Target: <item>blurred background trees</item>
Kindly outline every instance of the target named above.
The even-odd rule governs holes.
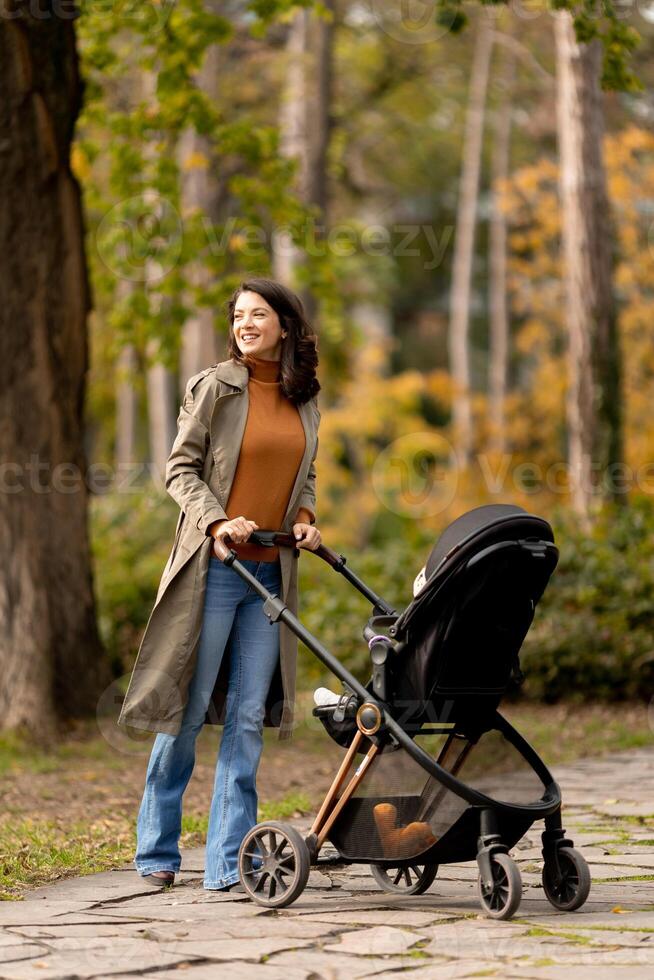
[[[60,527],[53,495],[4,494],[2,541],[17,561],[3,572],[3,643],[0,666],[28,665],[34,682],[24,711],[9,713],[17,682],[0,684],[4,724],[70,715],[80,707],[59,699],[53,677],[79,676],[81,702],[131,666],[173,536],[176,513],[161,484],[181,393],[189,376],[225,357],[226,299],[247,274],[275,275],[300,293],[320,336],[321,440],[318,464],[318,522],[326,542],[341,552],[394,604],[409,602],[412,582],[441,527],[466,509],[488,501],[514,501],[555,521],[565,556],[525,655],[533,664],[533,696],[643,696],[651,675],[652,479],[652,212],[654,208],[654,138],[651,134],[654,13],[647,6],[616,12],[606,5],[427,2],[405,9],[391,0],[357,3],[340,0],[155,0],[141,4],[87,4],[75,20],[33,15],[11,3],[0,25],[0,70],[8,93],[0,133],[15,148],[0,184],[4,255],[81,255],[73,289],[66,270],[43,291],[25,258],[3,264],[0,281],[7,290],[3,398],[3,454],[10,463],[39,450],[51,465],[63,454],[89,474],[92,576],[86,537],[86,495],[69,495]],[[362,671],[361,604],[335,588],[316,560],[303,557],[302,609],[308,626]],[[59,188],[80,186],[85,223],[73,246]],[[54,616],[56,590],[73,595],[78,621]],[[49,607],[51,627],[27,636],[20,623],[44,619],[37,609]],[[50,584],[41,585],[44,540],[55,553]],[[69,442],[55,449],[51,438],[67,410]],[[38,360],[38,322],[47,322],[47,367]],[[62,43],[67,53],[56,79],[44,70]],[[17,409],[17,398],[38,413],[39,428]],[[48,138],[58,146],[58,165],[48,171]],[[70,80],[57,111],[54,92],[62,77]],[[45,164],[25,149],[44,146]],[[75,83],[76,42],[82,76]]]

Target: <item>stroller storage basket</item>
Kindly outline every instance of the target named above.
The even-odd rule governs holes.
[[[480,822],[469,802],[441,783],[405,751],[387,743],[373,758],[361,782],[343,808],[330,833],[330,839],[343,858],[354,861],[411,861],[420,857],[438,863],[475,859]],[[512,807],[539,804],[547,787],[515,745],[494,728],[475,741],[454,733],[419,737],[416,741],[446,769],[469,787]],[[519,839],[533,819],[528,813],[516,820],[514,814],[503,822],[503,837]]]

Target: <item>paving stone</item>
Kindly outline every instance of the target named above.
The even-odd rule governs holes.
[[[625,965],[612,965],[595,964],[591,966],[577,963],[574,967],[574,980],[649,980],[651,976],[651,969],[637,964]],[[512,966],[504,967],[500,976],[520,978],[527,980],[559,980],[564,974],[564,968],[557,964],[541,966]]]
[[[426,938],[423,934],[400,929],[389,926],[379,926],[348,932],[343,934],[338,944],[325,945],[325,950],[356,955],[398,954],[403,953],[418,942]]]
[[[277,936],[270,936],[262,938],[230,939],[205,939],[188,942],[181,940],[159,944],[162,951],[179,955],[186,951],[193,956],[222,961],[240,960],[247,961],[258,961],[263,957],[282,950],[298,949],[312,944],[310,939],[294,938],[286,937],[282,934]]]
[[[289,965],[280,967],[270,964],[242,963],[231,961],[228,967],[228,974],[229,980],[289,980],[306,980],[310,975],[308,970],[302,967]],[[155,980],[202,980],[220,980],[221,976],[220,967],[214,962],[185,965],[183,969],[157,971]],[[120,980],[126,980],[121,974]],[[102,980],[102,978],[94,978],[94,980]]]
[[[422,926],[431,925],[440,918],[446,921],[451,921],[452,917],[449,913],[442,913],[424,912],[413,909],[402,909],[390,909],[356,910],[320,913],[303,917],[303,921],[315,921],[349,926],[356,925],[392,925],[397,927],[406,926],[418,929]]]
[[[77,914],[86,914],[87,910],[91,908],[92,903],[44,900],[37,905],[24,901],[12,901],[0,902],[0,927],[49,921],[53,918],[73,917]]]
[[[442,963],[429,963],[429,965],[412,969],[409,975],[412,980],[455,980],[459,978],[481,976],[488,976],[488,964],[484,959],[475,961],[446,961]],[[382,978],[399,977],[396,971],[390,971],[375,976]]]
[[[305,977],[323,980],[347,980],[378,975],[391,969],[403,971],[413,966],[414,960],[407,956],[389,957],[348,955],[322,950],[316,951],[302,951],[300,962],[305,970]],[[272,958],[270,965],[279,968],[297,965],[299,959],[293,954],[286,953]]]

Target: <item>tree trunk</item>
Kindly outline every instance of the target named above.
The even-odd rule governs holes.
[[[324,0],[323,6],[331,13],[331,20],[318,16],[313,17],[309,25],[310,51],[311,56],[310,69],[315,84],[306,91],[307,147],[306,197],[305,202],[318,208],[318,225],[315,229],[315,239],[319,247],[325,243],[329,221],[328,153],[332,127],[331,107],[333,78],[333,57],[335,5],[334,0]],[[308,319],[312,321],[318,316],[318,303],[313,290],[306,290],[301,294]]]
[[[136,438],[138,411],[138,399],[134,381],[135,373],[137,369],[137,356],[135,347],[129,343],[120,352],[117,363],[116,404],[116,434],[115,463],[119,478],[121,474],[126,475],[130,467],[137,462],[136,455]]]
[[[152,338],[148,343],[146,355],[150,365],[147,369],[147,387],[148,419],[151,477],[157,485],[163,487],[166,463],[171,451],[176,433],[176,416],[175,407],[179,401],[176,395],[174,374],[165,364],[160,357],[161,341]]]
[[[492,47],[492,17],[483,9],[479,15],[470,82],[464,140],[462,170],[460,179],[450,301],[449,347],[451,375],[454,387],[453,400],[453,428],[458,456],[464,467],[470,463],[473,440],[470,386],[469,323],[475,231],[484,121],[484,112]]]
[[[150,475],[156,484],[163,485],[166,463],[172,447],[176,433],[177,408],[179,403],[176,392],[176,376],[160,356],[163,341],[153,336],[146,345],[146,384],[147,396]],[[168,298],[159,291],[157,285],[161,277],[161,270],[155,258],[147,258],[146,263],[145,287],[149,294],[150,307],[155,309],[160,319],[165,317]],[[142,96],[153,105],[157,100],[155,70],[141,72]],[[158,150],[150,145],[145,149],[150,158]],[[154,209],[160,206],[156,194],[154,201],[150,206]]]
[[[308,145],[306,129],[306,80],[305,63],[307,58],[308,40],[309,10],[298,9],[290,24],[286,45],[286,68],[285,85],[279,117],[280,135],[280,149],[283,156],[297,160],[298,164],[295,183],[296,192],[301,200],[306,200],[308,163]],[[301,258],[301,251],[286,232],[282,233],[277,232],[273,237],[273,264],[274,276],[291,287],[294,280],[294,270]]]
[[[509,341],[509,319],[507,305],[506,267],[507,263],[507,232],[506,217],[499,206],[497,186],[508,178],[510,153],[512,88],[515,75],[515,54],[508,48],[504,48],[500,74],[501,92],[495,112],[493,153],[491,167],[492,194],[491,199],[489,275],[490,353],[489,378],[489,400],[491,431],[491,447],[498,452],[504,452],[506,441],[504,408],[507,388]]]
[[[41,3],[36,17],[25,7],[20,19],[0,18],[0,248],[0,307],[4,321],[0,334],[0,409],[3,422],[0,433],[4,491],[0,505],[0,551],[5,557],[0,574],[0,728],[22,727],[41,739],[55,733],[57,719],[93,713],[100,692],[110,679],[96,625],[87,515],[86,457],[83,444],[85,385],[88,364],[87,321],[90,299],[83,245],[83,220],[78,185],[70,169],[70,148],[82,92],[72,20],[58,15],[53,3]]]
[[[607,466],[621,461],[621,410],[619,357],[615,309],[612,292],[611,231],[606,177],[603,158],[603,117],[600,81],[602,50],[599,40],[584,45],[577,42],[571,16],[566,10],[555,14],[557,73],[557,120],[559,147],[563,253],[565,272],[566,308],[569,336],[569,369],[567,406],[569,479],[572,505],[588,521],[594,499],[600,500],[604,494],[598,483],[604,477]]]
[[[181,172],[181,216],[185,220],[195,213],[213,217],[217,188],[215,176],[215,154],[210,140],[191,127],[182,134],[179,146],[179,160]],[[179,384],[181,395],[189,378],[218,360],[218,339],[215,328],[213,310],[206,306],[198,306],[190,315],[182,328]],[[204,61],[196,80],[197,87],[212,98],[216,93],[219,51],[216,45],[207,50]],[[206,264],[201,260],[189,266],[189,278],[193,286],[200,291],[211,287],[212,275]]]
[[[287,42],[287,66],[285,94],[280,115],[281,148],[284,155],[299,161],[295,188],[298,196],[304,204],[317,206],[319,213],[318,220],[323,227],[307,228],[308,246],[325,240],[328,222],[328,176],[327,157],[332,126],[331,109],[333,74],[334,0],[326,0],[324,6],[331,12],[331,19],[315,16],[308,10],[299,10],[292,21]],[[273,263],[275,275],[289,285],[293,283],[295,266],[301,261],[302,251],[285,236],[275,236]],[[302,290],[301,296],[308,318],[312,321],[317,314],[317,302],[312,290]]]

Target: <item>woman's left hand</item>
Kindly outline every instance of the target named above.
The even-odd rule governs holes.
[[[315,525],[307,524],[309,523],[298,522],[293,525],[293,534],[296,539],[296,547],[315,551],[321,545],[321,536],[320,532]]]

